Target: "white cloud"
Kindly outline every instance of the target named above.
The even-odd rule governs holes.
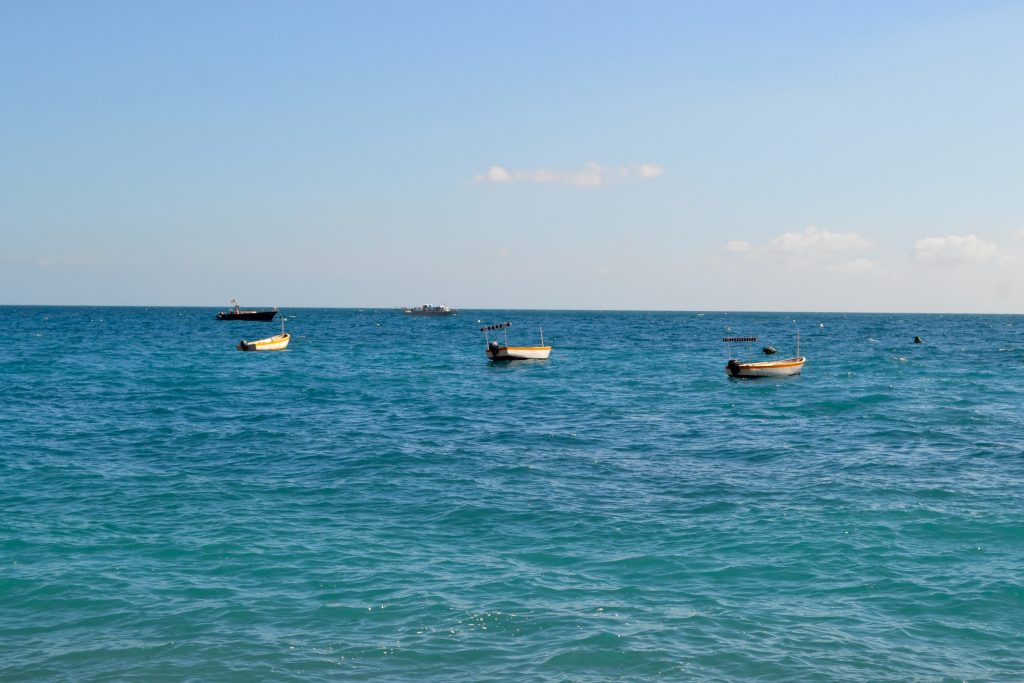
[[[604,185],[616,177],[635,176],[646,179],[651,179],[664,174],[664,168],[655,164],[646,164],[620,166],[615,169],[593,162],[589,162],[580,169],[572,171],[554,171],[549,169],[519,170],[509,170],[499,165],[491,165],[487,171],[474,177],[476,183],[498,183],[525,182],[561,184],[582,187],[592,187]]]
[[[877,264],[865,258],[860,258],[848,261],[830,267],[829,270],[834,272],[850,274],[855,274],[862,273],[874,270],[878,267]]]
[[[637,174],[644,178],[654,178],[664,174],[664,170],[661,166],[654,164],[640,164]]]
[[[737,240],[728,242],[724,248],[726,252],[753,257],[772,257],[789,265],[809,266],[821,264],[839,272],[860,272],[871,269],[875,265],[866,259],[849,259],[853,254],[872,248],[872,243],[857,233],[836,233],[810,226],[802,232],[787,232],[775,237],[762,245],[755,245],[745,241]],[[848,260],[840,261],[845,256]]]
[[[748,253],[754,251],[754,247],[749,243],[745,241],[731,241],[725,245],[725,250],[734,253]]]
[[[991,242],[987,242],[972,234],[967,235],[951,235],[943,237],[930,237],[919,240],[915,243],[915,260],[921,263],[940,265],[975,264],[995,262],[1008,262],[1011,258],[1002,248]]]
[[[512,176],[507,170],[500,166],[491,166],[486,173],[479,175],[475,177],[476,182],[508,183],[512,181]]]
[[[864,250],[871,247],[872,243],[856,233],[835,233],[820,229],[814,226],[808,226],[803,233],[788,232],[774,238],[765,245],[765,250],[775,253],[806,255],[825,253],[844,253]]]

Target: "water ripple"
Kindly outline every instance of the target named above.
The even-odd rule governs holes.
[[[1024,528],[1024,359],[1021,321],[1017,317],[804,314],[476,312],[446,320],[414,320],[388,310],[301,310],[292,320],[294,342],[285,354],[236,354],[232,345],[269,327],[213,321],[211,309],[5,308],[14,341],[0,349],[0,382],[8,399],[0,417],[0,680],[384,680],[563,681],[1018,680],[1022,671]],[[723,333],[757,334],[786,353],[796,319],[808,370],[793,381],[743,382],[725,378]],[[556,349],[548,362],[501,366],[486,362],[476,320],[511,319],[526,338],[540,323]]]

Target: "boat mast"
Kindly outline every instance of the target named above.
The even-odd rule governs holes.
[[[540,326],[540,336],[541,344],[542,348],[544,345],[543,328],[544,327]]]

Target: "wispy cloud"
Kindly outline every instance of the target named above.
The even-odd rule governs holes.
[[[636,172],[640,176],[644,178],[654,178],[664,174],[664,170],[661,166],[654,164],[641,164]]]
[[[581,187],[593,187],[605,185],[614,180],[631,176],[647,179],[652,179],[665,174],[662,166],[650,163],[622,165],[615,167],[602,165],[595,162],[589,162],[580,169],[568,171],[557,171],[543,168],[530,170],[511,170],[499,165],[490,166],[487,171],[474,177],[476,183],[506,184],[519,182],[560,184]]]
[[[952,235],[941,237],[930,237],[918,240],[915,244],[915,262],[938,265],[951,265],[997,263],[1006,263],[1013,259],[1004,249],[994,243],[985,241],[972,234],[966,235]]]
[[[859,258],[843,262],[829,267],[830,271],[839,273],[854,274],[864,273],[878,269],[879,265],[865,258]]]
[[[849,259],[850,255],[872,248],[873,244],[857,233],[836,233],[810,226],[802,232],[786,232],[760,245],[744,241],[731,241],[725,245],[724,250],[733,254],[754,256],[773,257],[785,261],[790,264],[809,265],[827,264],[831,263],[830,268],[842,272],[858,272],[870,269],[873,265],[869,260],[862,258],[835,263],[843,258]]]

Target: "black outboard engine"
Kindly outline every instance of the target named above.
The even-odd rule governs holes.
[[[735,359],[730,359],[727,364],[727,368],[731,375],[738,376],[740,371],[740,366],[739,362]]]
[[[500,347],[499,343],[495,341],[491,341],[488,345],[488,348],[491,354],[492,358],[496,358],[498,354]]]

